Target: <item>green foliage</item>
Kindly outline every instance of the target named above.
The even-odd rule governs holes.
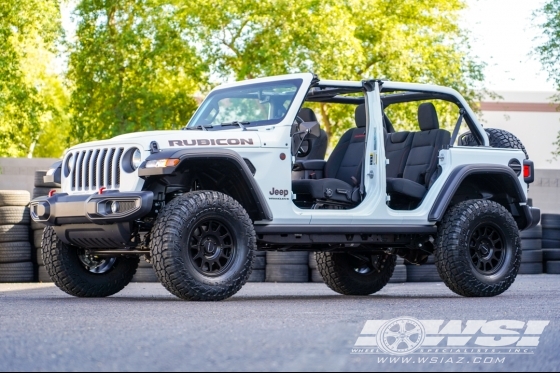
[[[177,9],[164,0],[81,0],[74,14],[79,20],[76,41],[69,46],[71,52],[69,78],[74,83],[71,105],[74,123],[72,135],[78,142],[108,138],[121,134],[135,131],[180,128],[186,124],[197,105],[193,95],[201,85],[197,84],[204,76],[205,66],[198,57],[195,50],[184,37],[181,19],[177,15]]]
[[[542,29],[543,33],[541,43],[536,47],[535,51],[539,58],[541,63],[549,75],[549,79],[555,83],[558,91],[560,91],[560,0],[548,0],[542,8],[534,15],[536,19],[541,17],[544,21],[539,25]],[[552,154],[555,160],[560,156],[560,133],[559,131],[556,141],[552,144],[556,146],[556,150]],[[560,95],[556,95],[557,102],[560,102]]]
[[[50,143],[51,139],[44,137],[46,129],[55,125],[65,126],[69,123],[64,111],[64,91],[61,84],[61,79],[51,70],[51,64],[55,57],[57,40],[61,35],[59,5],[59,0],[4,0],[0,12],[0,156],[33,156],[39,140],[42,136],[45,143]],[[62,143],[50,144],[50,156],[59,156],[64,147]]]
[[[549,75],[549,77],[555,84],[560,91],[560,5],[560,0],[548,0],[540,11],[536,13],[536,17],[543,17],[544,21],[540,25],[543,32],[542,43],[537,46],[535,50],[540,59],[540,61]]]
[[[401,81],[440,84],[457,89],[472,103],[479,99],[476,83],[483,80],[482,67],[469,54],[467,35],[458,25],[459,11],[465,7],[464,0],[440,0],[428,2],[413,0],[301,0],[296,2],[285,0],[247,0],[242,2],[230,0],[218,2],[196,2],[182,8],[198,39],[203,41],[201,52],[213,70],[223,78],[247,79],[253,77],[302,71],[313,71],[325,79],[359,79],[375,77]],[[354,124],[351,109],[340,105],[309,105],[320,115],[322,124],[332,139]],[[392,119],[402,127],[411,128],[415,122],[416,111],[410,110],[394,110]],[[446,105],[441,115],[450,116]]]
[[[180,128],[187,122],[197,105],[195,95],[207,92],[210,86],[225,80],[238,80],[311,70],[324,79],[353,79],[378,78],[445,85],[457,89],[472,103],[478,99],[475,89],[483,79],[482,68],[470,54],[466,34],[458,25],[458,17],[465,0],[434,0],[430,2],[410,0],[225,0],[216,2],[173,0],[77,0],[74,14],[77,24],[76,36],[66,41],[69,63],[65,84],[49,70],[60,35],[59,0],[4,0],[0,15],[0,137],[1,155],[26,155],[57,156],[69,144],[106,138],[135,131]],[[332,140],[354,123],[352,109],[342,105],[312,104]],[[400,128],[410,128],[416,124],[416,106],[390,108],[391,120]],[[457,116],[447,104],[437,108],[445,124],[453,125]]]

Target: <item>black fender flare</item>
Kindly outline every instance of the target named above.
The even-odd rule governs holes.
[[[258,185],[248,164],[239,154],[232,150],[226,149],[165,149],[150,155],[141,165],[138,170],[139,176],[144,178],[171,175],[181,172],[185,169],[190,160],[218,160],[228,162],[232,164],[242,177],[250,193],[252,200],[259,212],[260,216],[259,220],[272,221],[273,217],[272,213],[268,204]],[[151,161],[163,160],[161,159],[178,159],[179,163],[173,166],[163,167],[146,168],[146,164]]]
[[[437,222],[441,221],[451,202],[461,185],[469,176],[476,175],[498,175],[504,178],[508,183],[502,187],[507,188],[507,193],[516,200],[517,204],[525,204],[527,200],[525,193],[515,172],[510,168],[506,166],[491,164],[478,164],[474,165],[464,165],[456,167],[451,173],[440,191],[433,205],[428,217],[428,221]],[[539,222],[534,223],[534,217],[527,205],[522,205],[518,211],[522,219],[518,223],[520,229],[525,229]]]

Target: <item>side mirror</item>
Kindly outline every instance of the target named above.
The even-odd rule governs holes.
[[[303,122],[299,124],[298,128],[298,132],[309,135],[307,136],[313,138],[318,138],[320,135],[320,127],[318,122],[317,121],[313,121],[311,122]]]

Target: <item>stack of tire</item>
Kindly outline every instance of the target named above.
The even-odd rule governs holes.
[[[519,270],[519,274],[543,274],[543,259],[542,240],[543,232],[542,227],[539,225],[530,229],[522,231],[520,235],[521,239],[522,256],[521,265]]]
[[[309,260],[310,276],[311,282],[318,283],[324,283],[324,281],[318,269],[318,266],[315,254],[314,252],[310,252],[308,260]]]
[[[397,257],[397,264],[393,273],[393,275],[390,280],[389,283],[403,283],[407,282],[407,267],[404,262],[404,259],[399,257],[398,259]]]
[[[159,282],[159,280],[151,263],[146,261],[144,257],[140,257],[139,265],[134,276],[133,277],[132,282],[140,283],[144,283]]]
[[[404,264],[404,259],[398,257],[397,264],[394,271],[389,283],[405,283],[407,280],[407,268]],[[320,283],[325,283],[318,269],[315,253],[309,253],[309,265],[311,272],[311,282]]]
[[[407,272],[407,282],[441,282],[442,280],[435,264],[435,255],[430,255],[427,262],[422,265],[416,265],[409,262],[405,261]]]
[[[544,268],[546,273],[551,274],[560,274],[560,214],[543,214],[541,218],[541,222],[543,229],[543,238],[542,242],[543,250]]]
[[[29,239],[29,230],[30,218],[28,205],[30,201],[30,196],[28,191],[14,191],[4,190],[0,192],[0,283],[8,283],[31,282],[34,280],[34,267],[32,261],[32,251]]]
[[[44,225],[36,223],[32,220],[31,224],[32,232],[32,241],[34,249],[33,253],[34,261],[37,267],[38,278],[39,282],[52,282],[52,281],[45,268],[42,256],[42,251],[41,247],[42,243],[42,234],[45,227]],[[60,191],[60,184],[56,183],[50,183],[44,182],[44,177],[47,173],[47,171],[36,171],[34,177],[33,199],[48,195],[51,190]]]
[[[295,283],[304,283],[309,282],[310,271],[309,266],[309,252],[266,252],[266,282]]]
[[[253,265],[253,269],[251,274],[247,282],[255,283],[260,282],[265,282],[266,276],[266,259],[267,253],[264,251],[255,251],[255,259]]]

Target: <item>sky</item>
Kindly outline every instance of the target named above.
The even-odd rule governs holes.
[[[535,38],[539,37],[540,31],[534,24],[532,17],[533,12],[543,6],[544,0],[466,0],[468,8],[462,12],[462,26],[470,32],[470,40],[473,54],[482,62],[486,64],[484,88],[493,91],[554,91],[554,85],[549,81],[536,56],[530,55],[536,45]],[[70,36],[75,28],[71,18],[71,5],[63,7],[63,24]]]
[[[549,81],[536,56],[529,55],[537,44],[534,39],[539,37],[540,31],[534,24],[532,17],[533,12],[545,3],[541,0],[467,0],[468,7],[463,14],[463,27],[470,31],[472,51],[482,62],[486,63],[485,73],[486,79],[484,87],[492,91],[554,91],[554,85]]]

